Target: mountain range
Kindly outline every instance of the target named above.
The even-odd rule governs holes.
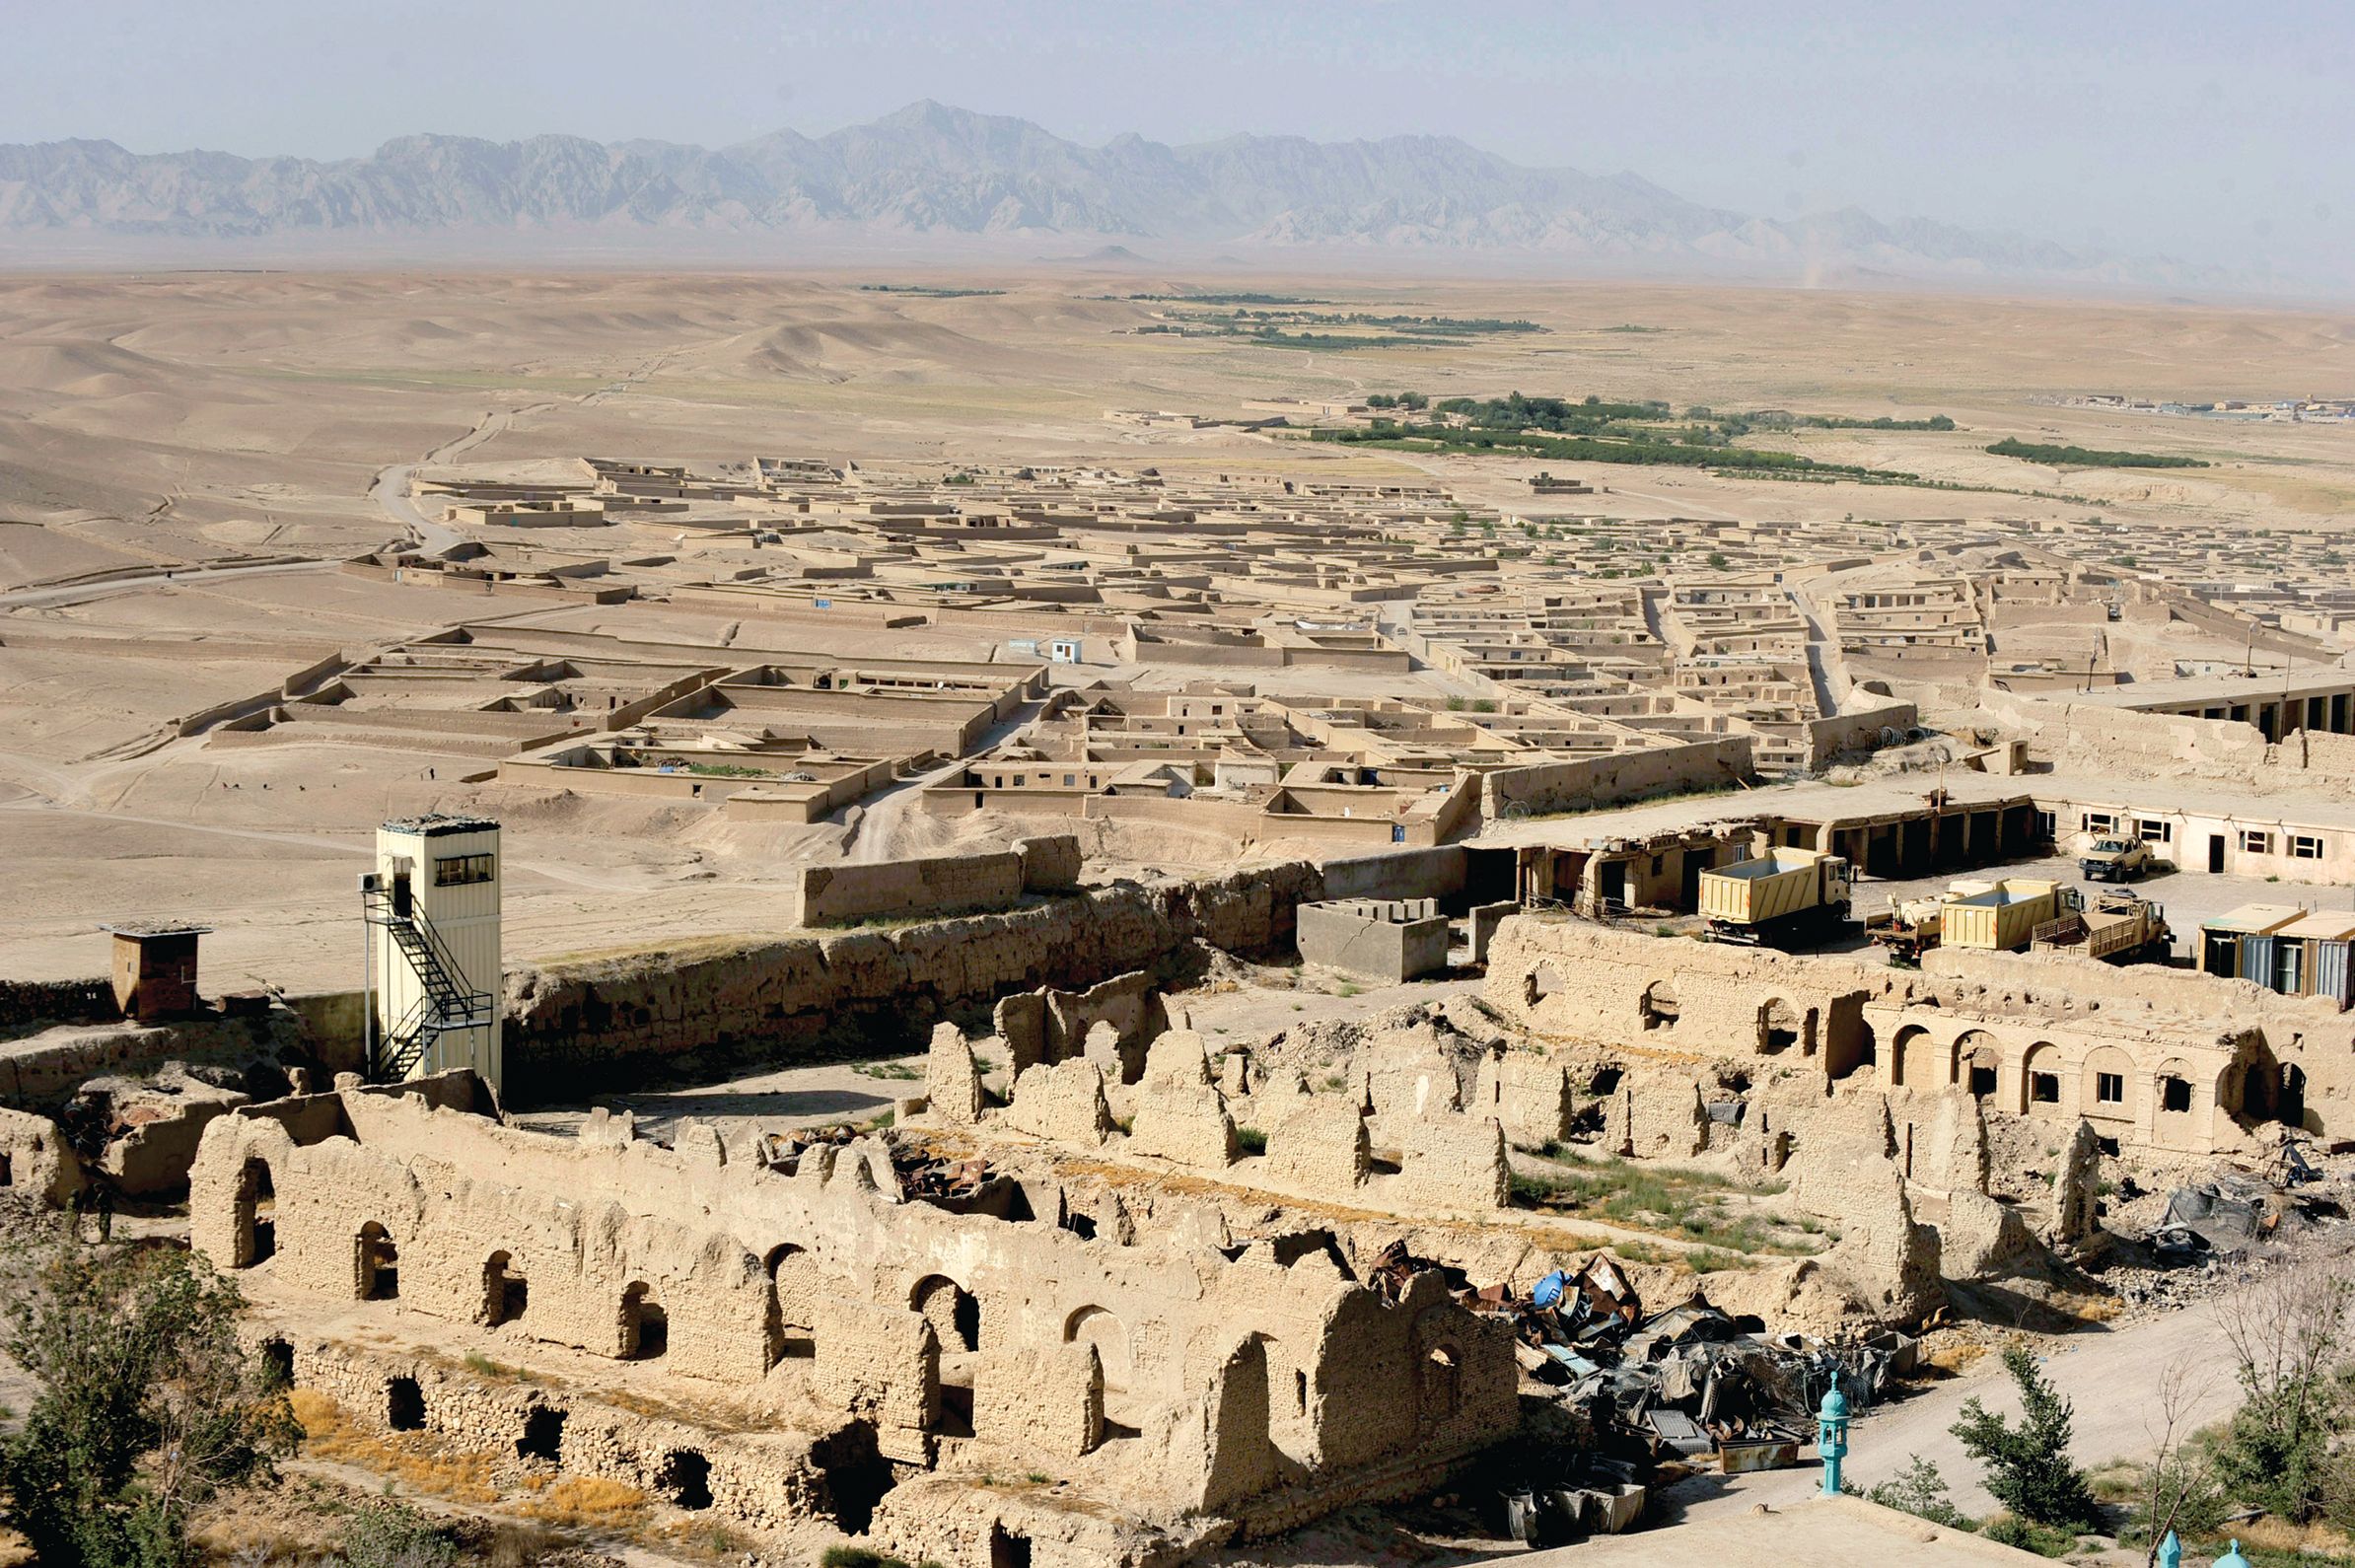
[[[509,233],[547,246],[568,236],[629,241],[798,236],[953,245],[1056,237],[1111,240],[1154,251],[1396,250],[1697,272],[2062,279],[2168,286],[2214,280],[2198,268],[2076,252],[2048,243],[1915,220],[1891,224],[1852,209],[1787,221],[1694,203],[1636,176],[1521,167],[1455,138],[1412,136],[1335,143],[1255,134],[1173,147],[1127,133],[1096,148],[1063,139],[1031,122],[921,102],[881,119],[813,138],[784,130],[724,148],[546,135],[507,143],[439,135],[406,135],[357,159],[247,158],[209,151],[137,155],[106,140],[0,145],[0,234],[16,236],[18,252],[44,235],[246,243],[333,234],[427,240]]]

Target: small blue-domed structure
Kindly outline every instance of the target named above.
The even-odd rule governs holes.
[[[2241,1552],[2237,1538],[2232,1540],[2228,1553],[2214,1560],[2214,1568],[2253,1568],[2248,1559]]]

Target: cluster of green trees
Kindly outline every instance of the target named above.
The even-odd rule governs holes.
[[[2180,456],[2161,455],[2024,442],[2016,438],[2006,438],[1987,447],[1987,453],[2057,466],[2178,468],[2201,468],[2211,465],[2204,461]]]
[[[911,284],[871,283],[859,285],[860,291],[943,299],[1001,296],[1007,291],[1001,289],[949,287]]]
[[[1179,318],[1196,321],[1226,321],[1232,324],[1295,326],[1343,326],[1377,328],[1427,334],[1464,335],[1537,333],[1546,329],[1526,319],[1466,318],[1298,310],[1249,310],[1238,308],[1227,319],[1196,315]]]
[[[1310,433],[1314,440],[1408,449],[1467,452],[1508,452],[1567,463],[1694,466],[1737,470],[1779,471],[1833,477],[1911,479],[1913,475],[1847,464],[1824,463],[1797,455],[1707,444],[1700,441],[1641,434],[1550,436],[1509,430],[1378,420],[1366,428],[1319,428]]]
[[[1311,306],[1330,303],[1320,299],[1249,292],[1181,294],[1141,293],[1120,297],[1130,302],[1149,303],[1178,303],[1210,306]]]
[[[1158,321],[1134,329],[1137,334],[1236,340],[1264,346],[1328,351],[1436,346],[1463,341],[1438,336],[1390,334],[1356,335],[1286,330],[1271,324],[1247,327],[1235,325],[1194,325]]]

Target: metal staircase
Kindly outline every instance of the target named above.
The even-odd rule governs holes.
[[[404,1080],[442,1035],[450,1033],[485,1028],[493,1021],[491,994],[464,989],[461,969],[429,921],[411,905],[403,909],[391,888],[373,884],[363,888],[364,914],[368,924],[383,927],[423,987],[423,994],[395,1025],[374,1042],[369,1063],[370,1078],[382,1082]]]

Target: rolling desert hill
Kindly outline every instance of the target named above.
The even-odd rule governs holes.
[[[1053,235],[1198,251],[1414,257],[1640,268],[1646,272],[1809,278],[1885,276],[2177,287],[2223,284],[2211,270],[2075,252],[2045,242],[1913,221],[1893,225],[1853,209],[1783,221],[1694,203],[1634,175],[1524,168],[1452,137],[1410,136],[1340,143],[1252,134],[1173,147],[1127,133],[1095,148],[1061,138],[1029,121],[921,102],[878,120],[812,138],[786,129],[725,148],[547,135],[507,143],[439,135],[407,135],[356,159],[244,158],[210,151],[137,155],[106,140],[0,146],[0,233],[21,252],[43,238],[230,244],[324,237],[397,237],[413,247],[520,237],[541,251],[586,244],[636,250],[720,247],[776,257],[777,241],[951,249]]]

